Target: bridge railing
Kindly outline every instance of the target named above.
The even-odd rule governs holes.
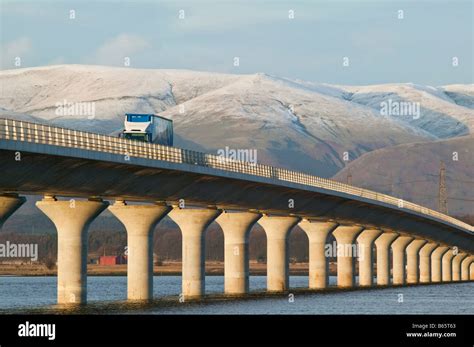
[[[384,194],[308,174],[280,168],[229,159],[224,157],[195,151],[136,141],[104,135],[52,126],[16,120],[0,118],[0,139],[19,141],[95,151],[123,155],[125,160],[134,157],[203,166],[221,170],[269,178],[278,181],[291,182],[349,194],[385,203],[431,216],[474,232],[474,227],[457,219],[425,207]]]

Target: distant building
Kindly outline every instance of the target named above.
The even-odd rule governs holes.
[[[99,265],[112,265],[127,264],[127,260],[126,257],[120,255],[118,256],[100,256],[99,259]]]

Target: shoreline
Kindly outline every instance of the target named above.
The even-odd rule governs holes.
[[[49,269],[43,264],[0,264],[0,277],[22,276],[23,277],[40,277],[57,276],[57,268]],[[87,264],[87,276],[127,276],[127,264],[113,265],[107,265]],[[160,265],[154,265],[153,270],[154,276],[181,276],[182,263],[178,262],[165,262]],[[206,276],[224,276],[224,262],[210,261],[206,263]],[[308,263],[295,263],[290,265],[290,275],[295,276],[308,276]],[[266,263],[250,262],[249,271],[251,276],[266,276]],[[330,267],[329,275],[336,275],[336,265],[331,262]]]

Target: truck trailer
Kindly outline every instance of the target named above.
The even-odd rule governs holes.
[[[136,114],[128,113],[125,114],[124,129],[120,136],[127,139],[163,145],[169,146],[173,146],[173,125],[172,120],[153,114]]]

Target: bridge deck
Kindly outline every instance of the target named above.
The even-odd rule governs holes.
[[[144,201],[162,200],[175,201],[184,197],[187,202],[215,205],[230,208],[256,209],[273,213],[292,213],[312,218],[331,219],[374,226],[417,234],[443,243],[458,244],[464,248],[474,250],[474,227],[454,218],[419,205],[387,195],[304,173],[263,165],[230,160],[214,155],[183,149],[139,142],[98,134],[8,119],[0,119],[0,168],[3,173],[0,177],[0,191],[38,194],[50,193],[58,195],[83,197],[96,196]],[[293,199],[296,205],[292,210],[288,208],[288,199]],[[15,152],[21,152],[21,161],[15,161]]]

